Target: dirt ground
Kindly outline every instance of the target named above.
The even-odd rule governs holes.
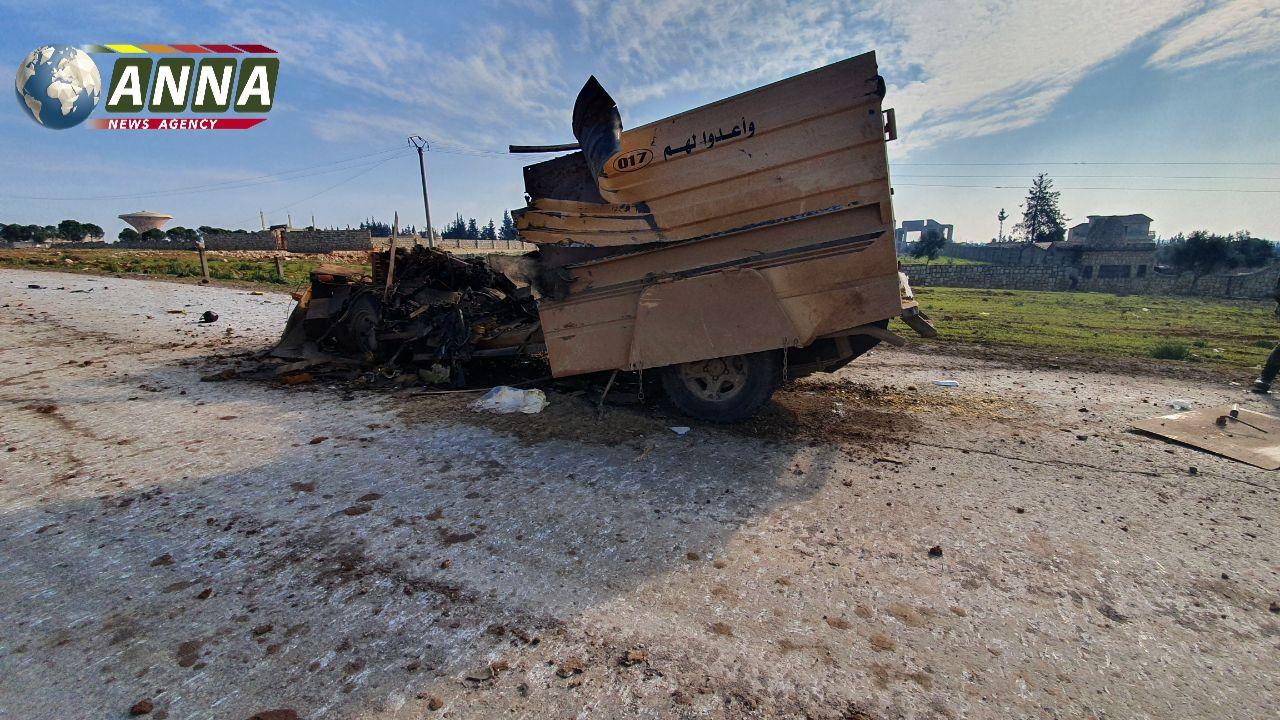
[[[517,417],[473,414],[466,395],[406,397],[317,384],[286,387],[260,381],[200,382],[272,341],[290,309],[288,296],[157,282],[6,270],[0,281],[0,718],[121,718],[145,698],[154,717],[245,719],[265,710],[293,710],[302,718],[1199,718],[1261,718],[1280,714],[1280,543],[1277,475],[1128,432],[1127,422],[1160,413],[1174,397],[1198,406],[1240,400],[1259,410],[1276,409],[1221,379],[1134,375],[890,349],[876,350],[839,373],[796,383],[754,422],[727,429],[701,425],[667,411],[610,410],[601,422],[582,398],[553,393],[543,414]],[[212,326],[195,324],[206,308],[222,315]]]

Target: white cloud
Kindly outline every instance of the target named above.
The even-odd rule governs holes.
[[[1032,125],[1047,116],[1061,99],[1086,76],[1182,18],[1193,18],[1169,33],[1153,61],[1184,66],[1265,50],[1280,36],[1274,11],[1262,8],[1263,0],[1243,0],[1205,10],[1202,0],[988,0],[979,3],[833,0],[741,2],[737,0],[623,0],[600,6],[575,0],[584,44],[609,67],[601,74],[627,116],[645,118],[654,101],[691,93],[707,101],[871,49],[877,50],[881,68],[890,82],[889,104],[897,109],[902,140],[897,153],[917,152],[948,139],[985,135]],[[1224,31],[1224,27],[1247,20],[1252,27]]]
[[[1184,69],[1229,60],[1273,62],[1280,60],[1280,4],[1273,0],[1232,0],[1214,5],[1201,14],[1189,19],[1166,34],[1161,45],[1148,60],[1148,66],[1175,69]]]
[[[515,33],[498,25],[474,28],[464,48],[443,52],[393,26],[379,21],[355,21],[309,8],[304,20],[294,7],[274,4],[246,8],[234,3],[222,6],[228,26],[288,56],[292,71],[308,73],[347,90],[330,102],[332,109],[317,116],[324,138],[342,137],[341,126],[362,113],[372,119],[358,124],[368,128],[388,128],[389,124],[373,119],[385,114],[402,120],[389,126],[400,127],[418,117],[416,128],[450,126],[449,139],[456,143],[493,147],[515,127],[544,126],[548,128],[566,124],[572,96],[560,80],[558,47],[549,33],[538,31]]]

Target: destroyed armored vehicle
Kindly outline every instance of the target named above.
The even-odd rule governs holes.
[[[567,153],[523,169],[528,206],[512,213],[521,238],[539,249],[524,256],[466,260],[429,248],[375,252],[372,282],[320,269],[294,317],[306,340],[395,362],[457,361],[503,355],[544,354],[555,378],[611,371],[655,371],[674,405],[694,417],[726,423],[750,416],[785,379],[840,368],[882,341],[903,342],[886,327],[892,317],[902,317],[918,334],[934,334],[897,269],[886,142],[896,136],[892,110],[882,111],[885,86],[871,52],[626,131],[615,102],[593,77],[578,95],[571,124],[577,145],[512,149]]]

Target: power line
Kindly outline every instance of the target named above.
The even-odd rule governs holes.
[[[384,160],[406,152],[406,148],[398,146],[393,148],[372,153],[285,171],[235,180],[231,180],[157,191],[110,195],[51,197],[29,196],[3,196],[7,199],[45,201],[69,201],[114,200],[167,197],[178,195],[239,189],[278,182],[285,182],[347,170],[369,164],[355,162],[371,158],[387,157],[371,162],[372,167]]]
[[[1193,176],[1187,175],[1054,175],[1052,180],[1065,179],[1157,179],[1186,180],[1252,180],[1275,181],[1280,180],[1280,176],[1242,176],[1208,175]],[[949,174],[942,175],[907,174],[895,174],[895,177],[950,179],[1003,179],[1024,178],[1024,175]]]
[[[1248,161],[1136,161],[1129,162],[1119,161],[1067,161],[1065,162],[892,162],[893,166],[954,166],[958,167],[977,166],[1012,167],[1023,166],[1027,167],[1048,166],[1234,166],[1280,166],[1280,162]]]
[[[1196,188],[1151,188],[1129,187],[1063,187],[1055,187],[1056,190],[1117,191],[1145,192],[1149,191],[1164,192],[1212,192],[1280,194],[1280,189],[1269,190],[1265,189]],[[984,189],[1003,189],[1026,190],[1026,186],[1012,185],[971,185],[908,183],[901,183],[893,182],[894,187],[928,187],[951,188]]]
[[[292,207],[315,198],[347,183],[394,159],[399,156],[393,155],[364,168],[336,183],[317,192],[282,206],[277,207],[265,212],[268,213],[275,213]],[[252,218],[245,220],[236,221],[233,225],[243,224],[252,221]]]

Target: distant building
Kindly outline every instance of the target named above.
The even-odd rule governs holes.
[[[1135,243],[1154,242],[1154,232],[1149,229],[1153,219],[1143,214],[1130,214],[1132,215],[1111,216],[1089,215],[1088,221],[1071,227],[1068,232],[1067,241],[1083,241],[1088,237],[1090,244],[1117,243]]]
[[[952,244],[943,250],[943,255],[1001,265],[1035,266],[1040,265],[1067,266],[1074,268],[1079,279],[1144,277],[1154,268],[1156,245],[1150,227],[1153,218],[1141,214],[1110,216],[1090,215],[1087,221],[1070,228],[1067,239],[1062,241],[1033,243],[1017,241],[996,242],[980,245]]]
[[[930,231],[935,231],[943,235],[949,244],[953,239],[954,226],[950,224],[942,224],[932,219],[924,220],[910,220],[902,221],[899,228],[895,229],[895,244],[898,253],[904,254],[910,251],[910,243],[906,237],[911,233],[917,233],[921,236]],[[917,236],[916,240],[921,239]]]
[[[167,222],[172,219],[172,216],[150,211],[139,211],[134,213],[124,214],[117,217],[131,226],[140,233],[153,229],[161,230]]]

